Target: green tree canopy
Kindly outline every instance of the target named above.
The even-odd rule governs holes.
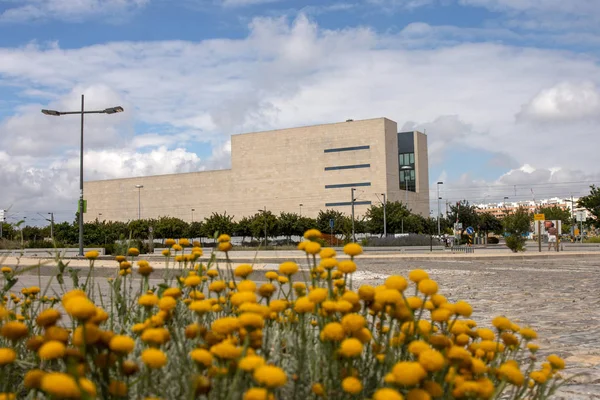
[[[600,187],[596,187],[595,185],[590,185],[590,194],[586,196],[581,197],[578,201],[577,206],[583,208],[587,209],[593,216],[594,222],[596,225],[600,220]]]
[[[448,214],[448,218],[450,221],[462,223],[462,228],[461,235],[467,227],[471,226],[475,228],[478,224],[479,220],[479,215],[477,212],[477,207],[469,204],[468,200],[463,200],[453,205],[450,205],[450,210]]]
[[[232,234],[234,230],[235,225],[233,221],[233,216],[229,215],[225,212],[222,214],[220,214],[213,212],[211,216],[206,218],[203,224],[203,228],[204,236],[209,238],[213,238],[217,234]]]
[[[512,235],[521,236],[529,232],[531,228],[531,222],[533,219],[533,215],[526,209],[520,206],[519,208],[505,216],[502,221],[503,226],[505,231],[506,232]]]
[[[489,212],[484,212],[486,213],[479,214],[479,218],[478,225],[479,229],[484,232],[487,237],[488,232],[501,233],[503,229],[502,221]]]
[[[573,219],[570,210],[561,208],[555,205],[549,207],[542,207],[539,209],[539,213],[544,215],[546,220],[558,220],[562,221],[562,233],[567,233],[570,231]]]

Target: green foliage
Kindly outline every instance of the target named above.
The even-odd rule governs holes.
[[[251,227],[252,219],[248,217],[244,217],[241,219],[236,223],[235,223],[233,232],[238,236],[242,236],[242,242],[244,242],[246,237],[250,237],[252,236],[252,232]]]
[[[298,214],[281,212],[277,219],[278,231],[281,235],[286,236],[290,241],[292,235],[301,236],[305,232],[301,230],[300,217]]]
[[[516,253],[517,252],[523,252],[526,250],[525,245],[525,239],[521,236],[513,235],[511,234],[510,236],[506,237],[506,244],[509,249]]]
[[[386,202],[386,221],[388,234],[401,233],[403,221],[410,215],[410,213],[405,204],[396,201],[394,202]],[[367,211],[365,215],[366,232],[377,234],[383,234],[383,205],[372,205]],[[417,232],[421,225],[414,220],[412,226],[415,230],[410,230],[409,228],[411,224],[404,221],[404,232]]]
[[[597,223],[600,219],[600,188],[594,185],[590,185],[590,194],[586,196],[581,197],[578,202],[576,206],[587,209],[593,216],[594,222]]]
[[[205,219],[203,226],[203,230],[204,236],[210,238],[214,237],[218,233],[229,233],[233,232],[235,225],[233,221],[233,216],[229,215],[225,212],[222,214],[220,214],[213,212],[211,216]],[[166,235],[161,237],[167,237]],[[169,237],[175,237],[174,235]]]
[[[479,215],[478,226],[480,230],[485,232],[487,236],[488,232],[501,233],[503,228],[502,221],[490,213],[486,212]]]
[[[336,210],[330,209],[324,210],[326,211],[321,210],[318,215],[316,221],[316,225],[319,230],[325,233],[342,234],[347,233],[348,229],[347,228],[349,222],[351,226],[351,223],[350,218],[341,212]],[[329,221],[332,219],[334,220],[334,225],[333,230],[331,230]]]
[[[479,222],[479,215],[476,210],[477,210],[477,206],[471,205],[467,200],[463,200],[454,205],[450,205],[450,209],[448,215],[448,219],[453,222],[457,221],[462,224],[463,230],[462,228],[461,235],[465,229],[469,226],[476,227]]]
[[[252,237],[257,239],[264,240],[265,236],[265,228],[267,238],[271,236],[277,236],[278,234],[277,230],[278,226],[277,222],[277,217],[270,211],[263,211],[255,214],[251,219],[250,226]]]
[[[185,236],[189,238],[198,238],[203,236],[203,223],[200,221],[195,221],[191,223],[190,222],[187,233]]]
[[[505,216],[502,222],[504,229],[504,231],[512,235],[521,236],[528,233],[531,227],[531,222],[533,219],[533,215],[526,209],[520,206],[519,208]]]
[[[499,243],[499,239],[497,237],[491,236],[487,238],[487,243],[490,244],[497,244]]]
[[[185,237],[189,229],[189,225],[184,221],[178,218],[170,217],[161,217],[154,222],[154,236],[162,238],[180,238]],[[219,214],[213,214],[214,216]]]

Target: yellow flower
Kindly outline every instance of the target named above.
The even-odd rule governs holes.
[[[147,294],[140,296],[138,299],[138,304],[142,306],[149,307],[151,307],[157,305],[159,301],[159,299],[156,295],[152,294]]]
[[[519,332],[522,337],[526,340],[530,340],[535,339],[537,338],[537,334],[534,329],[528,328],[522,328]]]
[[[16,353],[13,349],[7,348],[0,348],[0,366],[2,366],[13,363],[15,361],[16,357]]]
[[[243,370],[248,372],[253,371],[259,367],[260,367],[266,364],[265,360],[262,357],[254,355],[250,355],[245,357],[240,360],[238,366]]]
[[[309,254],[315,255],[319,253],[321,249],[321,245],[319,243],[315,242],[307,242],[305,246],[304,251]]]
[[[86,320],[92,317],[96,314],[96,307],[93,302],[86,298],[82,297],[78,297],[73,299],[68,300],[64,305],[66,312],[73,317],[80,320]]]
[[[224,281],[213,281],[209,286],[209,290],[213,292],[217,292],[218,293],[226,289],[226,285]]]
[[[321,339],[325,341],[340,341],[344,338],[345,334],[344,335],[344,330],[341,324],[336,322],[332,322],[325,325],[321,334]]]
[[[216,333],[226,335],[230,334],[240,328],[240,322],[237,318],[233,317],[224,317],[214,321],[211,326],[212,331]]]
[[[308,297],[304,296],[297,299],[295,304],[294,306],[294,310],[298,313],[308,313],[313,311],[315,306],[315,302],[314,304]]]
[[[150,348],[143,351],[141,356],[143,361],[149,368],[156,369],[160,368],[167,364],[167,357],[164,352],[158,349]]]
[[[123,335],[116,335],[110,340],[109,344],[109,348],[114,352],[121,354],[127,354],[132,352],[135,346],[135,341],[131,338],[127,336]]]
[[[298,272],[299,268],[297,264],[296,263],[291,261],[286,261],[288,262],[281,263],[279,267],[279,273],[283,275],[292,275]]]
[[[360,380],[354,377],[346,377],[342,382],[342,389],[346,392],[352,394],[357,394],[361,392],[362,390],[362,384]]]
[[[168,288],[163,292],[163,296],[168,297],[178,298],[181,297],[182,294],[181,289],[177,288]]]
[[[338,263],[338,270],[343,273],[346,274],[350,274],[355,272],[357,268],[356,264],[351,260],[343,260]]]
[[[423,270],[419,269],[415,270],[410,271],[409,275],[409,279],[414,282],[417,283],[421,281],[429,278],[429,276],[427,272]]]
[[[235,268],[234,273],[235,276],[244,278],[244,279],[252,273],[253,269],[252,265],[246,264],[242,264]]]
[[[389,388],[383,388],[376,391],[373,396],[373,400],[403,400],[403,396],[400,393],[393,389]]]
[[[493,326],[497,328],[499,330],[510,330],[512,326],[511,322],[508,318],[501,316],[494,318],[492,322]]]
[[[46,327],[54,325],[60,319],[61,315],[59,311],[55,309],[50,308],[45,310],[40,313],[36,319],[36,324],[41,327]]]
[[[485,328],[480,328],[476,330],[477,335],[483,340],[493,340],[495,339],[495,335],[493,331],[489,329]]]
[[[321,259],[330,258],[334,258],[336,255],[336,251],[332,248],[322,248],[322,249],[319,254],[319,255]]]
[[[432,372],[439,371],[444,367],[445,361],[444,356],[439,352],[435,350],[431,349],[426,349],[428,350],[423,351],[419,354],[418,359],[419,363],[423,366],[425,370]]]
[[[543,384],[547,381],[548,377],[544,372],[540,371],[534,371],[530,373],[530,378],[534,381],[539,384]]]
[[[206,313],[211,311],[212,305],[210,301],[208,300],[203,300],[199,301],[194,301],[188,305],[190,310],[201,314]]]
[[[334,258],[325,258],[320,261],[319,268],[321,268],[325,270],[330,270],[334,268],[338,265],[338,261]]]
[[[240,292],[236,293],[231,296],[231,303],[235,306],[239,307],[241,305],[245,303],[255,303],[257,302],[257,298],[254,292]]]
[[[398,290],[390,289],[385,289],[375,293],[375,300],[377,303],[394,305],[402,300],[402,296]],[[359,294],[360,296],[360,289]]]
[[[470,304],[465,301],[460,300],[462,301],[458,301],[455,305],[457,314],[467,318],[471,315],[473,310]]]
[[[438,290],[438,284],[434,281],[430,279],[424,279],[418,282],[418,290],[422,293],[428,296],[430,296],[436,294]]]
[[[0,330],[0,335],[1,335],[10,340],[15,341],[26,337],[28,333],[28,329],[26,325],[20,322],[15,321],[11,321],[5,323]]]
[[[174,239],[170,238],[165,240],[164,244],[169,247],[173,246],[176,242]]]
[[[169,257],[170,255],[170,251],[169,249],[166,249],[162,250],[161,254],[166,257]]]
[[[260,367],[256,369],[253,375],[254,379],[260,384],[265,386],[269,388],[275,388],[280,387],[285,385],[287,381],[287,377],[285,373],[281,368],[274,366],[265,365]]]
[[[375,296],[375,288],[369,285],[363,285],[359,287],[358,294],[360,298],[364,301],[369,302],[374,300]]]
[[[310,229],[304,232],[304,238],[308,240],[313,240],[322,237],[322,233],[319,230],[315,229]]]
[[[272,296],[276,290],[276,288],[273,284],[269,283],[264,283],[259,287],[258,291],[260,295],[267,298]]]
[[[26,389],[40,389],[41,385],[41,381],[43,377],[46,373],[39,369],[31,369],[25,374],[24,381],[24,385]]]
[[[204,349],[195,349],[191,351],[190,356],[194,361],[205,366],[206,367],[210,367],[212,364],[212,358],[213,360],[212,354],[208,351]]]
[[[84,255],[86,259],[93,260],[97,259],[99,256],[99,252],[94,250],[84,253],[86,254]]]
[[[363,345],[358,339],[354,338],[350,338],[342,341],[340,346],[339,353],[343,356],[348,358],[360,356],[363,350]]]
[[[142,334],[141,338],[143,342],[152,344],[159,345],[166,343],[170,338],[170,334],[168,330],[164,328],[151,328],[145,330]]]
[[[323,385],[319,383],[316,383],[312,385],[311,389],[314,394],[318,396],[323,396],[325,392]]]
[[[539,351],[539,345],[533,343],[529,343],[528,342],[527,347],[532,353],[535,353],[538,349]]]
[[[138,256],[140,253],[140,251],[136,248],[129,248],[127,254],[131,256]]]
[[[188,239],[186,238],[180,238],[179,240],[179,244],[184,247],[189,247],[190,245],[190,243]]]
[[[263,388],[250,388],[244,393],[243,400],[267,400],[269,399],[269,395],[267,390]]]
[[[550,363],[553,368],[557,370],[560,370],[565,368],[565,361],[560,357],[554,354],[551,355],[547,357],[547,359]]]
[[[280,299],[276,299],[278,300],[273,300],[269,305],[270,310],[274,312],[280,312],[286,309],[288,305],[287,301]]]
[[[229,242],[231,241],[231,237],[229,235],[225,234],[221,234],[217,239],[217,241],[218,243]]]
[[[453,361],[461,361],[468,362],[471,358],[471,354],[465,349],[461,347],[457,346],[452,346],[447,352],[446,357],[447,355],[447,358]]]
[[[309,300],[314,303],[322,303],[327,297],[328,292],[327,289],[323,288],[315,288],[309,292],[308,297]]]
[[[264,321],[261,315],[251,312],[243,312],[238,318],[239,324],[243,327],[253,329],[261,329],[264,325]]]
[[[178,244],[174,244],[170,247],[176,252],[184,250],[182,249],[184,248],[180,245]]]
[[[199,285],[200,285],[201,281],[201,277],[200,277],[196,275],[192,275],[185,278],[184,283],[185,286],[188,287],[195,287]]]
[[[345,254],[346,254],[352,257],[362,254],[363,250],[361,246],[359,244],[355,243],[349,243],[345,245],[343,250]]]
[[[13,271],[12,270],[11,268],[7,266],[3,266],[0,270],[1,273],[5,274],[9,274]]]
[[[72,376],[58,372],[52,372],[44,375],[41,379],[41,389],[52,396],[59,398],[73,398],[78,399],[82,394],[76,381]]]
[[[227,252],[231,250],[232,249],[232,245],[231,242],[220,242],[218,245],[218,250],[223,252]]]
[[[270,281],[276,280],[278,278],[278,274],[274,271],[269,271],[265,273],[265,277]]]
[[[95,398],[97,393],[96,387],[94,383],[88,379],[86,378],[79,378],[79,384],[82,390],[87,393],[90,397]]]
[[[416,362],[410,362],[406,361],[404,362],[400,362],[395,365],[392,370],[393,375],[396,383],[406,386],[412,386],[416,385],[427,376],[427,373],[420,363]]]
[[[167,296],[163,296],[159,301],[158,305],[160,310],[165,311],[170,311],[174,309],[177,305],[177,301],[172,297]]]
[[[210,348],[210,352],[217,357],[221,359],[235,359],[239,357],[242,353],[242,349],[233,345],[233,344],[228,341],[224,341],[215,345]]]
[[[303,242],[305,241],[301,242],[297,245],[297,250],[304,251],[305,249],[305,247],[308,242]]]
[[[51,360],[60,358],[64,357],[66,349],[65,345],[59,341],[53,340],[45,343],[40,347],[38,351],[39,357],[43,360]]]
[[[403,291],[407,288],[408,284],[405,278],[401,276],[397,275],[392,275],[387,278],[384,284],[386,288],[391,289],[400,290],[398,291]]]
[[[521,386],[524,382],[524,377],[519,368],[509,363],[505,363],[498,368],[498,374],[503,377],[509,382],[516,386]]]
[[[113,380],[111,380],[109,384],[109,393],[117,397],[126,397],[128,392],[128,388],[126,383],[121,381]]]
[[[408,391],[406,399],[409,400],[431,400],[431,397],[428,392],[422,389],[415,388]]]
[[[256,291],[256,284],[254,281],[250,280],[242,280],[237,286],[238,291],[241,292],[252,292]]]

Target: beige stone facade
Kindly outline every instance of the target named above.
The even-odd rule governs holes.
[[[84,192],[87,205],[86,222],[95,219],[121,221],[138,219],[138,193],[140,218],[154,218],[162,216],[175,216],[187,221],[201,220],[215,212],[232,214],[237,219],[254,214],[265,207],[273,213],[288,212],[300,213],[304,216],[315,217],[320,210],[334,209],[351,214],[351,187],[355,188],[355,212],[357,216],[364,214],[371,204],[380,204],[381,194],[385,193],[389,201],[405,201],[407,192],[400,190],[397,123],[385,118],[372,119],[235,135],[231,138],[231,169],[201,172],[84,182]],[[416,191],[408,191],[408,207],[427,217],[429,211],[427,140],[425,134],[414,132]],[[144,185],[139,190],[135,185]]]

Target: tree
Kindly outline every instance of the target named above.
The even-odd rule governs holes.
[[[577,202],[577,206],[586,209],[592,214],[595,225],[600,221],[600,187],[596,187],[595,185],[590,185],[590,194],[586,196],[581,197]]]
[[[562,233],[566,233],[570,232],[573,220],[570,210],[561,208],[555,205],[551,207],[542,207],[539,209],[539,213],[544,215],[546,220],[558,220],[562,221]]]
[[[277,220],[278,228],[279,233],[284,236],[291,242],[291,236],[296,235],[298,231],[299,215],[294,213],[289,213],[281,212]]]
[[[227,215],[226,211],[222,215],[217,213],[213,212],[211,216],[206,218],[204,222],[203,227],[204,236],[211,238],[217,234],[232,234],[234,230],[235,225],[233,221],[233,216]]]
[[[181,238],[185,236],[189,229],[188,223],[178,218],[172,217],[160,217],[156,222],[154,229],[154,234],[156,238]]]
[[[398,233],[402,232],[403,220],[409,217],[410,213],[405,204],[397,201],[395,202],[386,202],[386,215],[387,233]],[[367,211],[365,215],[366,219],[366,228],[369,233],[383,234],[383,205],[372,205]],[[407,226],[411,224],[404,221],[404,231],[408,232]],[[418,227],[419,223],[413,223],[414,226]]]
[[[479,230],[483,231],[487,238],[489,232],[501,233],[503,228],[502,221],[489,212],[486,212],[479,215],[478,226]]]
[[[234,231],[236,236],[241,236],[242,238],[242,243],[244,242],[246,237],[252,236],[251,223],[251,218],[245,217],[244,217],[238,221],[234,226]]]
[[[197,238],[202,237],[203,233],[203,223],[200,221],[195,221],[189,224],[189,226],[188,233],[187,231],[186,237],[191,238]]]
[[[350,219],[341,212],[336,210],[330,209],[324,210],[326,211],[320,210],[316,220],[316,228],[324,233],[343,234],[345,229],[347,230],[347,224],[344,219]],[[333,229],[331,229],[330,224],[330,220],[334,221]]]
[[[525,240],[524,235],[528,233],[530,230],[532,218],[532,214],[526,209],[520,206],[518,209],[508,214],[503,218],[502,222],[504,229],[509,235],[506,239],[507,246],[514,252],[525,250],[524,243],[525,245]]]
[[[250,227],[253,237],[258,239],[261,238],[265,238],[265,228],[266,230],[266,236],[278,236],[277,225],[277,217],[270,211],[261,211],[253,216],[250,223]]]
[[[477,207],[469,204],[468,200],[464,200],[459,202],[455,205],[450,205],[450,211],[448,214],[448,218],[450,221],[462,223],[461,237],[466,228],[470,226],[474,227],[478,225],[479,217],[477,211]]]

